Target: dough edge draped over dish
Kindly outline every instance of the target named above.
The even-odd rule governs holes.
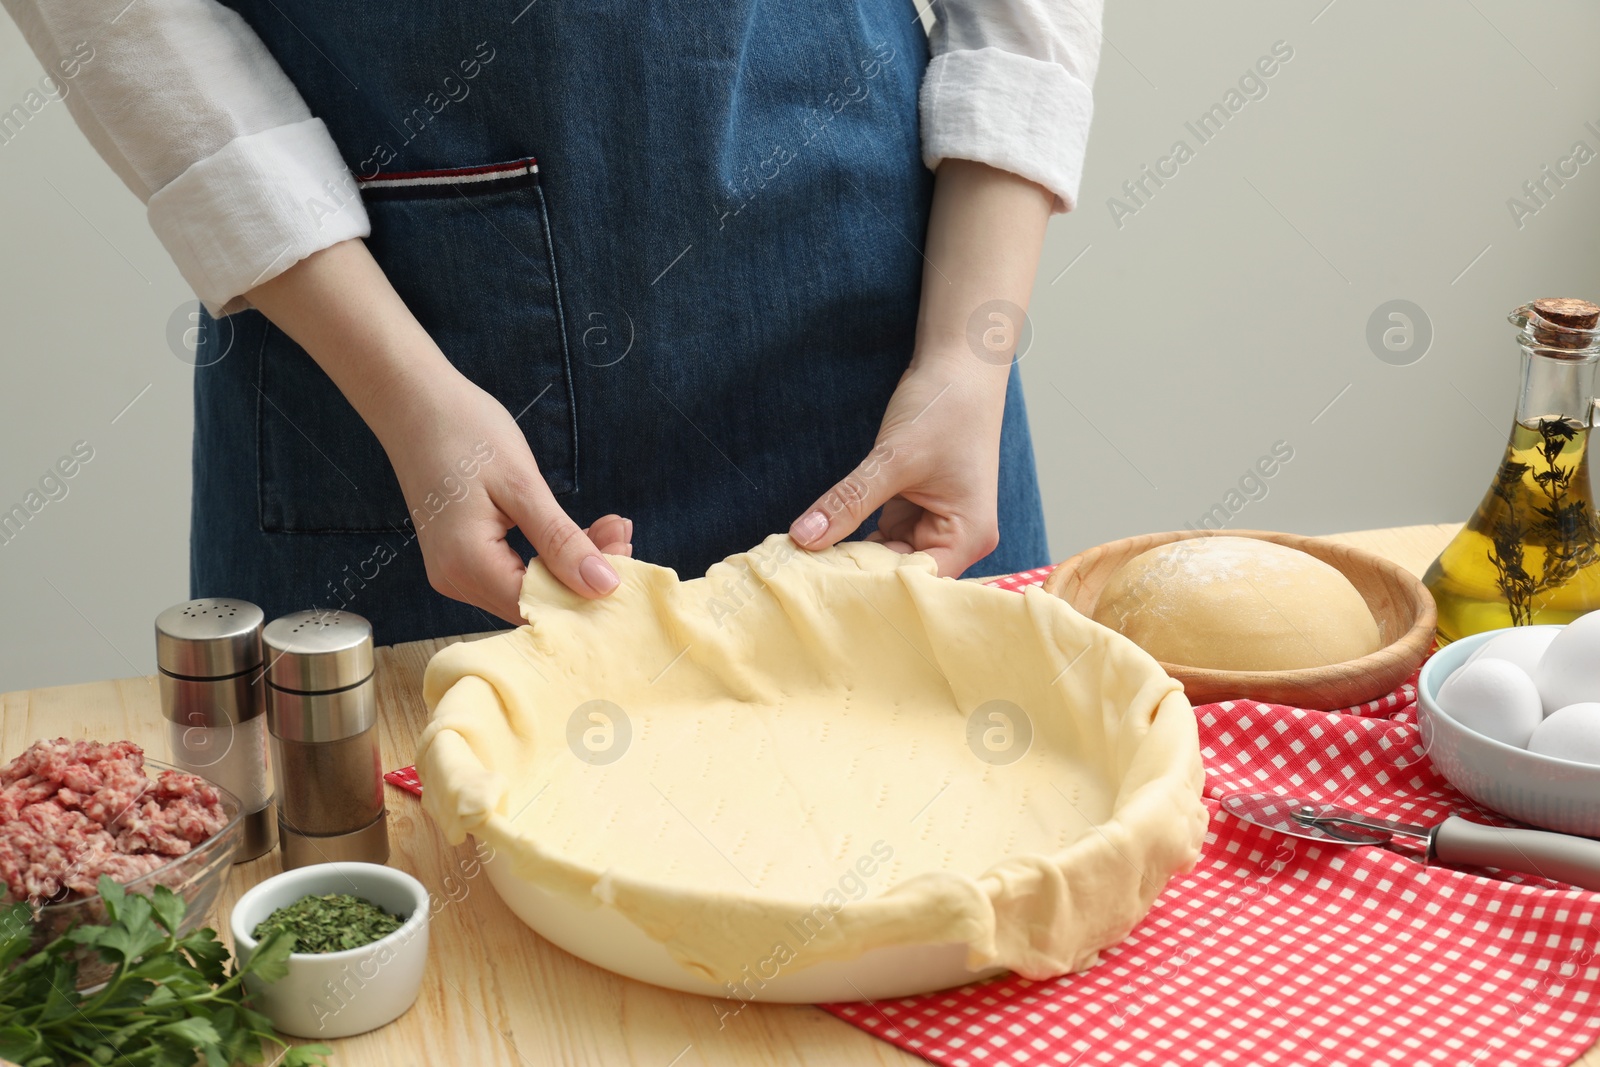
[[[705,578],[681,583],[672,570],[614,557],[623,584],[608,602],[584,600],[559,585],[537,560],[529,566],[522,590],[522,610],[530,624],[508,634],[446,647],[429,662],[423,696],[432,717],[416,755],[426,809],[453,845],[470,835],[487,842],[521,877],[584,907],[612,906],[666,949],[685,970],[718,984],[747,980],[751,963],[772,958],[775,931],[818,910],[815,897],[727,890],[697,891],[630,873],[622,862],[601,870],[579,863],[515,823],[516,788],[494,765],[527,743],[511,725],[535,667],[549,657],[573,657],[572,672],[601,669],[594,649],[563,647],[565,622],[590,612],[637,616],[637,625],[666,629],[672,644],[688,645],[707,634],[706,603],[736,580],[749,595],[770,591],[786,608],[785,625],[819,630],[797,636],[818,657],[850,645],[849,635],[828,632],[799,608],[810,585],[848,581],[896,630],[923,643],[959,698],[991,666],[972,655],[988,641],[1022,642],[1044,680],[1032,705],[1083,718],[1083,727],[1106,737],[1104,757],[1121,771],[1111,816],[1055,853],[1004,856],[977,877],[942,871],[921,872],[829,912],[789,971],[891,945],[962,943],[972,970],[1001,966],[1035,979],[1089,968],[1141,920],[1172,875],[1193,868],[1207,825],[1196,723],[1180,685],[1132,642],[1076,613],[1066,602],[1036,588],[1022,594],[938,577],[932,559],[855,541],[813,554],[796,549],[784,534],[714,566]],[[754,662],[719,662],[713,666],[727,694],[759,701],[772,682]],[[720,626],[759,625],[770,618],[741,599]],[[702,655],[725,654],[730,646],[712,644]]]

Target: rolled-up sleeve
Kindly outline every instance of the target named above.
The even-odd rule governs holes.
[[[370,232],[370,225],[348,169],[322,121],[311,116],[301,96],[248,24],[236,13],[211,0],[2,0],[89,142],[146,206],[151,226],[198,297],[216,315],[249,307],[242,294],[316,251]]]
[[[1102,0],[935,0],[930,41],[932,56],[921,90],[921,127],[924,162],[933,170],[945,158],[971,159],[1026,177],[1055,193],[1055,212],[1070,211],[1076,204],[1093,108],[1092,87],[1100,56]]]

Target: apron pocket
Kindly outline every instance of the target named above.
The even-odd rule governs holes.
[[[535,161],[528,159],[509,163],[392,175],[359,182],[373,230],[366,243],[403,301],[453,364],[517,417],[545,479],[557,496],[575,492],[576,426],[564,322],[546,211]],[[278,329],[268,327],[259,352],[257,405],[260,524],[268,532],[303,533],[399,531],[410,526],[406,504],[381,445],[331,381],[305,352]]]

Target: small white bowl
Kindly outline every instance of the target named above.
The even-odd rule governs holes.
[[[1423,665],[1418,684],[1419,726],[1426,751],[1436,767],[1453,786],[1482,805],[1535,827],[1590,837],[1600,837],[1600,765],[1580,763],[1535,753],[1491,738],[1467,728],[1441,709],[1436,700],[1440,686],[1476,649],[1506,629],[1497,629],[1460,639],[1439,650]]]
[[[291,953],[286,976],[267,984],[250,975],[244,979],[254,1007],[270,1018],[277,1030],[292,1036],[321,1039],[353,1036],[389,1023],[408,1010],[418,996],[427,953],[430,900],[427,890],[411,875],[383,865],[357,862],[334,862],[298,868],[270,877],[242,895],[231,912],[230,923],[236,954],[243,964],[259,944],[252,934],[257,925],[277,909],[309,895],[348,893],[408,918],[401,928],[371,944],[337,953]]]

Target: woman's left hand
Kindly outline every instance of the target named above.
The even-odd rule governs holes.
[[[790,535],[804,548],[814,550],[833,545],[853,532],[879,507],[883,508],[876,531],[866,538],[902,552],[925,551],[936,560],[940,575],[956,576],[993,550],[998,541],[997,498],[1000,436],[1006,378],[1003,371],[964,352],[935,357],[920,354],[901,379],[889,403],[873,449],[853,471],[807,509],[791,526]]]
[[[890,401],[871,453],[844,479],[809,508],[791,525],[790,536],[805,549],[821,549],[844,539],[882,505],[878,528],[869,538],[902,552],[923,551],[935,558],[941,576],[957,576],[997,546],[999,450],[1006,386],[1055,194],[1022,177],[974,161],[949,158],[938,167],[924,253],[925,266],[914,354]]]

